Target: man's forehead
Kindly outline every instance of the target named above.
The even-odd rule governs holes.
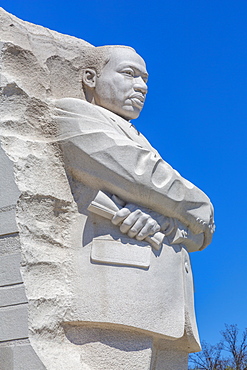
[[[113,48],[110,51],[110,63],[111,67],[117,67],[119,68],[127,66],[135,68],[139,70],[143,73],[147,73],[146,69],[146,65],[145,62],[142,57],[133,50],[133,49],[125,47]]]

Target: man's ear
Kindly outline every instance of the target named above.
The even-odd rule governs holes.
[[[83,84],[90,88],[94,88],[96,84],[96,77],[97,79],[96,71],[93,69],[88,68],[83,70],[82,77]]]

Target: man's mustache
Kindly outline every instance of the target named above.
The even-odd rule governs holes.
[[[146,94],[140,93],[135,93],[131,95],[130,96],[131,100],[133,98],[140,100],[143,104],[146,98]]]

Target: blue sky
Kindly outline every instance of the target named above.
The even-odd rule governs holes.
[[[240,329],[247,327],[247,244],[243,232],[246,226],[247,198],[245,184],[247,180],[247,143],[247,2],[243,0],[182,0],[171,1],[165,0],[135,2],[128,0],[69,0],[1,0],[0,5],[6,10],[24,20],[45,26],[54,30],[81,38],[96,46],[108,44],[121,44],[133,46],[145,59],[150,76],[149,83],[149,92],[144,109],[139,119],[134,122],[137,127],[160,153],[162,157],[184,176],[201,188],[209,195],[215,207],[217,230],[212,244],[205,251],[191,254],[194,272],[196,307],[200,336],[212,344],[218,341],[220,337],[219,331],[224,329],[224,323],[232,324],[237,323]]]

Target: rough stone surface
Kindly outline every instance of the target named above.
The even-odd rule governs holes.
[[[133,49],[124,47],[95,48],[86,42],[20,20],[0,9],[0,44],[0,144],[0,170],[7,174],[0,183],[0,217],[4,213],[0,231],[0,318],[3,323],[0,334],[0,353],[5,369],[24,370],[127,369],[186,370],[188,353],[199,350],[200,346],[194,312],[193,281],[188,252],[201,250],[210,243],[214,227],[212,206],[207,196],[168,165],[128,120],[139,117],[146,97],[146,63]],[[104,194],[104,201],[98,198],[99,190]],[[91,211],[94,206],[101,208],[100,212]],[[30,342],[17,342],[26,337]]]

